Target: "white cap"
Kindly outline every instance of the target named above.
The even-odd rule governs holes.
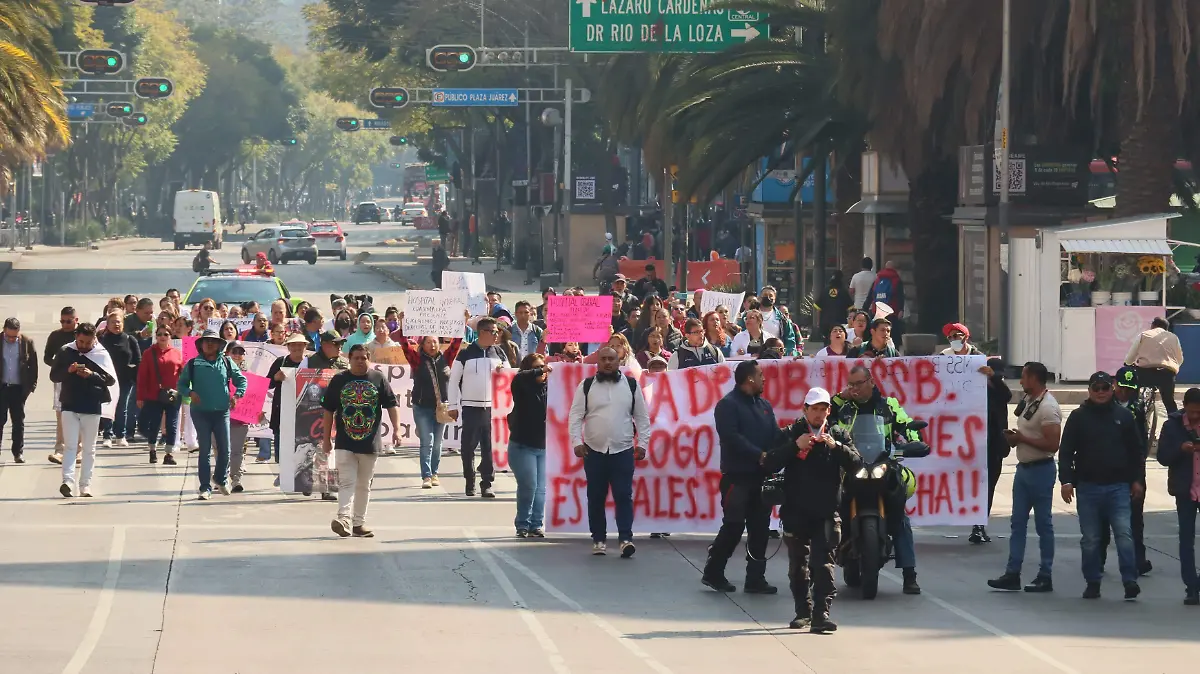
[[[818,404],[822,403],[829,404],[831,403],[831,398],[829,392],[823,388],[815,387],[810,389],[806,395],[804,402],[806,406]]]
[[[605,233],[605,236],[606,240],[613,240],[613,234],[611,233]]]

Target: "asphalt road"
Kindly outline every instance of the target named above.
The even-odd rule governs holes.
[[[502,474],[496,501],[463,498],[456,456],[443,461],[444,490],[422,491],[413,455],[381,459],[369,520],[378,533],[375,539],[338,539],[330,533],[331,504],[274,492],[270,467],[250,465],[246,494],[195,502],[194,456],[177,468],[148,464],[138,448],[101,450],[93,500],[65,500],[58,495],[59,471],[44,460],[54,440],[49,386],[45,379],[27,406],[30,427],[24,466],[0,457],[0,671],[25,674],[366,673],[433,669],[449,672],[632,672],[1011,673],[1181,672],[1193,670],[1200,653],[1196,632],[1198,610],[1181,604],[1174,512],[1161,470],[1150,471],[1146,537],[1154,567],[1137,602],[1122,602],[1112,561],[1100,601],[1083,601],[1075,510],[1056,499],[1056,592],[1048,595],[998,594],[984,585],[1004,567],[1011,478],[1001,479],[991,530],[996,543],[971,547],[962,528],[918,529],[917,547],[922,597],[901,596],[897,572],[888,568],[879,599],[866,603],[844,588],[833,609],[842,630],[825,638],[785,629],[793,611],[786,589],[786,550],[770,560],[767,578],[785,591],[774,597],[714,594],[698,584],[708,537],[639,538],[635,559],[593,558],[582,537],[553,536],[544,542],[511,538],[514,481]],[[97,314],[107,296],[132,292],[157,296],[167,287],[189,285],[191,251],[176,253],[158,242],[139,241],[94,251],[37,251],[23,256],[0,290],[0,313],[21,315],[39,345],[65,302]],[[387,302],[401,295],[353,263],[323,260],[316,267],[287,265],[279,272],[298,293],[370,292]],[[1025,567],[1032,571],[1037,543],[1032,533]],[[740,563],[732,561],[729,578],[741,586]],[[230,246],[217,260],[237,254]]]

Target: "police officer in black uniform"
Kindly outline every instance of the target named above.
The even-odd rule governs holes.
[[[1113,396],[1114,403],[1129,410],[1133,416],[1137,430],[1142,438],[1148,438],[1148,425],[1147,410],[1138,395],[1137,367],[1125,365],[1118,370],[1114,382]],[[1144,509],[1146,482],[1144,477],[1141,482],[1142,492],[1141,498],[1131,495],[1131,526],[1135,552],[1136,567],[1139,576],[1147,575],[1153,568],[1152,563],[1147,559],[1144,538]],[[1106,526],[1102,528],[1101,541],[1101,567],[1105,565],[1111,534],[1111,526]],[[1150,439],[1144,443],[1145,451],[1144,458],[1148,458]]]
[[[796,616],[789,626],[795,630],[808,626],[813,633],[831,632],[838,628],[828,615],[836,592],[834,581],[834,556],[840,537],[840,522],[838,516],[844,475],[861,467],[862,459],[845,430],[829,422],[831,396],[823,388],[812,388],[806,396],[803,416],[783,431],[789,440],[767,454],[764,466],[769,472],[784,471],[784,502],[781,508],[783,537],[788,549],[790,587],[795,605]]]

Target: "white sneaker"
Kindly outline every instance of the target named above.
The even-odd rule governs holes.
[[[129,441],[125,438],[121,438],[117,440],[116,445],[117,447],[126,448],[130,446]]]
[[[211,497],[211,491],[200,491],[198,496],[198,500],[205,501],[209,500]]]
[[[113,440],[110,438],[105,438],[101,444],[102,448],[113,448]]]
[[[427,477],[422,479],[422,489],[432,489],[433,484],[432,483],[432,479]]]
[[[81,497],[85,497],[89,498],[94,497],[89,487],[81,487],[80,494]]]
[[[230,495],[231,491],[230,484],[228,480],[221,482],[218,486],[219,492],[223,495]]]
[[[601,556],[606,555],[606,542],[594,542],[592,549],[592,554],[596,556]]]

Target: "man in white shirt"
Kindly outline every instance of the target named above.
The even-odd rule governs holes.
[[[607,518],[605,504],[611,487],[622,558],[630,558],[636,550],[632,541],[633,507],[633,481],[635,461],[643,460],[647,453],[643,446],[650,436],[650,422],[645,398],[637,382],[619,372],[617,351],[605,346],[598,353],[598,374],[582,381],[576,390],[569,416],[569,433],[576,456],[583,458],[587,485],[588,515],[594,555],[606,555]]]
[[[850,290],[854,305],[857,309],[862,309],[866,302],[871,288],[874,282],[876,275],[873,269],[873,260],[869,257],[864,257],[862,261],[862,269],[851,277],[850,284]]]
[[[1141,333],[1133,343],[1125,358],[1125,364],[1137,367],[1137,380],[1140,387],[1152,386],[1158,389],[1163,404],[1169,414],[1175,413],[1178,409],[1174,393],[1176,375],[1184,359],[1179,338],[1170,331],[1170,325],[1164,317],[1155,317],[1151,324],[1151,328]]]

